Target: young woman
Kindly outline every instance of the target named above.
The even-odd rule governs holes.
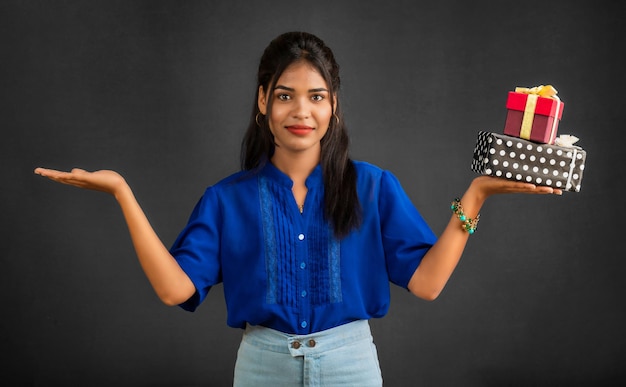
[[[244,329],[235,369],[235,386],[340,385],[379,386],[383,383],[376,352],[367,320],[386,315],[390,299],[389,282],[404,287],[420,298],[432,300],[438,296],[458,263],[470,234],[475,231],[479,209],[490,195],[504,193],[561,194],[560,190],[483,176],[474,179],[460,200],[453,202],[450,222],[437,239],[406,195],[397,179],[389,172],[367,163],[350,160],[348,153],[348,139],[339,97],[340,81],[337,64],[330,49],[317,37],[303,32],[288,32],[274,39],[266,49],[260,61],[257,88],[250,123],[242,145],[242,170],[208,188],[192,213],[188,223],[169,251],[159,240],[123,177],[111,170],[88,172],[77,168],[69,172],[38,168],[34,172],[59,182],[113,194],[123,211],[140,264],[160,299],[167,305],[178,305],[191,312],[203,301],[212,285],[223,282],[229,326]]]

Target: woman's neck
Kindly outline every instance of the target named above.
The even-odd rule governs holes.
[[[277,151],[274,154],[271,159],[272,164],[281,171],[291,178],[295,185],[304,185],[307,178],[317,166],[320,160],[319,153],[313,154],[307,152],[299,153],[285,153]]]

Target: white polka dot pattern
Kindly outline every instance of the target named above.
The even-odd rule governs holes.
[[[471,169],[479,174],[501,177],[511,180],[521,181],[558,188],[569,191],[580,192],[587,153],[579,146],[565,147],[528,141],[520,138],[490,132],[480,131],[476,142]]]

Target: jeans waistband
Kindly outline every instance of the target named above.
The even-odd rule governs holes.
[[[290,353],[294,356],[324,352],[358,341],[366,339],[372,340],[371,330],[367,320],[358,320],[353,322],[348,323],[326,330],[306,335],[296,335],[288,334],[272,329],[260,326],[253,326],[248,324],[244,333],[243,340],[252,345],[276,352],[283,353]]]

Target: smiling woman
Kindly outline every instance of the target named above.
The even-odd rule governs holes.
[[[390,301],[390,282],[428,301],[438,297],[460,259],[470,232],[474,231],[479,210],[489,195],[505,193],[561,194],[559,190],[484,176],[475,178],[461,199],[455,200],[448,224],[438,240],[392,173],[367,163],[349,159],[347,131],[341,115],[338,66],[330,49],[318,38],[305,32],[289,32],[272,41],[261,58],[251,119],[242,144],[242,170],[207,188],[172,247],[168,250],[157,236],[122,175],[112,171],[88,172],[79,168],[68,172],[37,168],[36,173],[62,183],[113,194],[123,211],[140,264],[162,302],[193,311],[201,304],[214,284],[223,283],[229,326],[244,329],[235,369],[235,386],[317,385],[334,386],[345,385],[382,386],[382,377],[368,319],[386,316]],[[247,240],[241,243],[241,230],[246,230]]]
[[[300,61],[290,65],[281,75],[274,88],[273,101],[270,109],[267,100],[269,96],[264,91],[262,86],[259,87],[259,111],[264,115],[268,115],[268,125],[274,139],[275,149],[270,161],[277,167],[285,172],[292,178],[294,195],[299,207],[303,208],[307,190],[305,180],[319,163],[321,151],[321,141],[327,133],[334,107],[331,105],[328,88],[324,79],[315,68],[305,61]]]
[[[357,226],[360,218],[359,203],[355,187],[356,173],[353,165],[349,158],[349,139],[342,115],[342,108],[338,95],[341,85],[338,65],[331,50],[318,37],[307,33],[294,32],[280,35],[271,42],[265,50],[260,62],[257,77],[257,94],[253,104],[252,117],[242,144],[242,170],[252,170],[263,165],[276,151],[276,123],[272,112],[276,103],[278,111],[283,111],[282,103],[289,107],[294,96],[288,93],[295,92],[294,85],[283,84],[286,81],[299,83],[299,98],[318,102],[314,105],[332,109],[327,119],[323,118],[321,113],[316,114],[326,127],[324,136],[319,136],[319,155],[312,158],[319,158],[319,165],[323,172],[325,191],[323,207],[325,215],[333,224],[334,233],[338,236],[344,236]],[[310,164],[294,174],[294,190],[295,198],[299,205],[303,207],[307,189],[303,185],[303,180],[311,171]],[[296,108],[303,102],[296,102]],[[319,112],[325,109],[314,109]],[[318,125],[317,130],[323,129]]]
[[[333,111],[328,94],[328,90],[324,80],[320,74],[306,62],[296,62],[287,68],[280,77],[274,90],[274,101],[268,110],[267,97],[261,86],[259,90],[259,110],[263,115],[267,115],[269,110],[268,124],[277,147],[271,161],[275,164],[285,164],[292,157],[306,157],[305,162],[311,167],[306,175],[319,163],[320,151],[320,143],[328,129]]]

